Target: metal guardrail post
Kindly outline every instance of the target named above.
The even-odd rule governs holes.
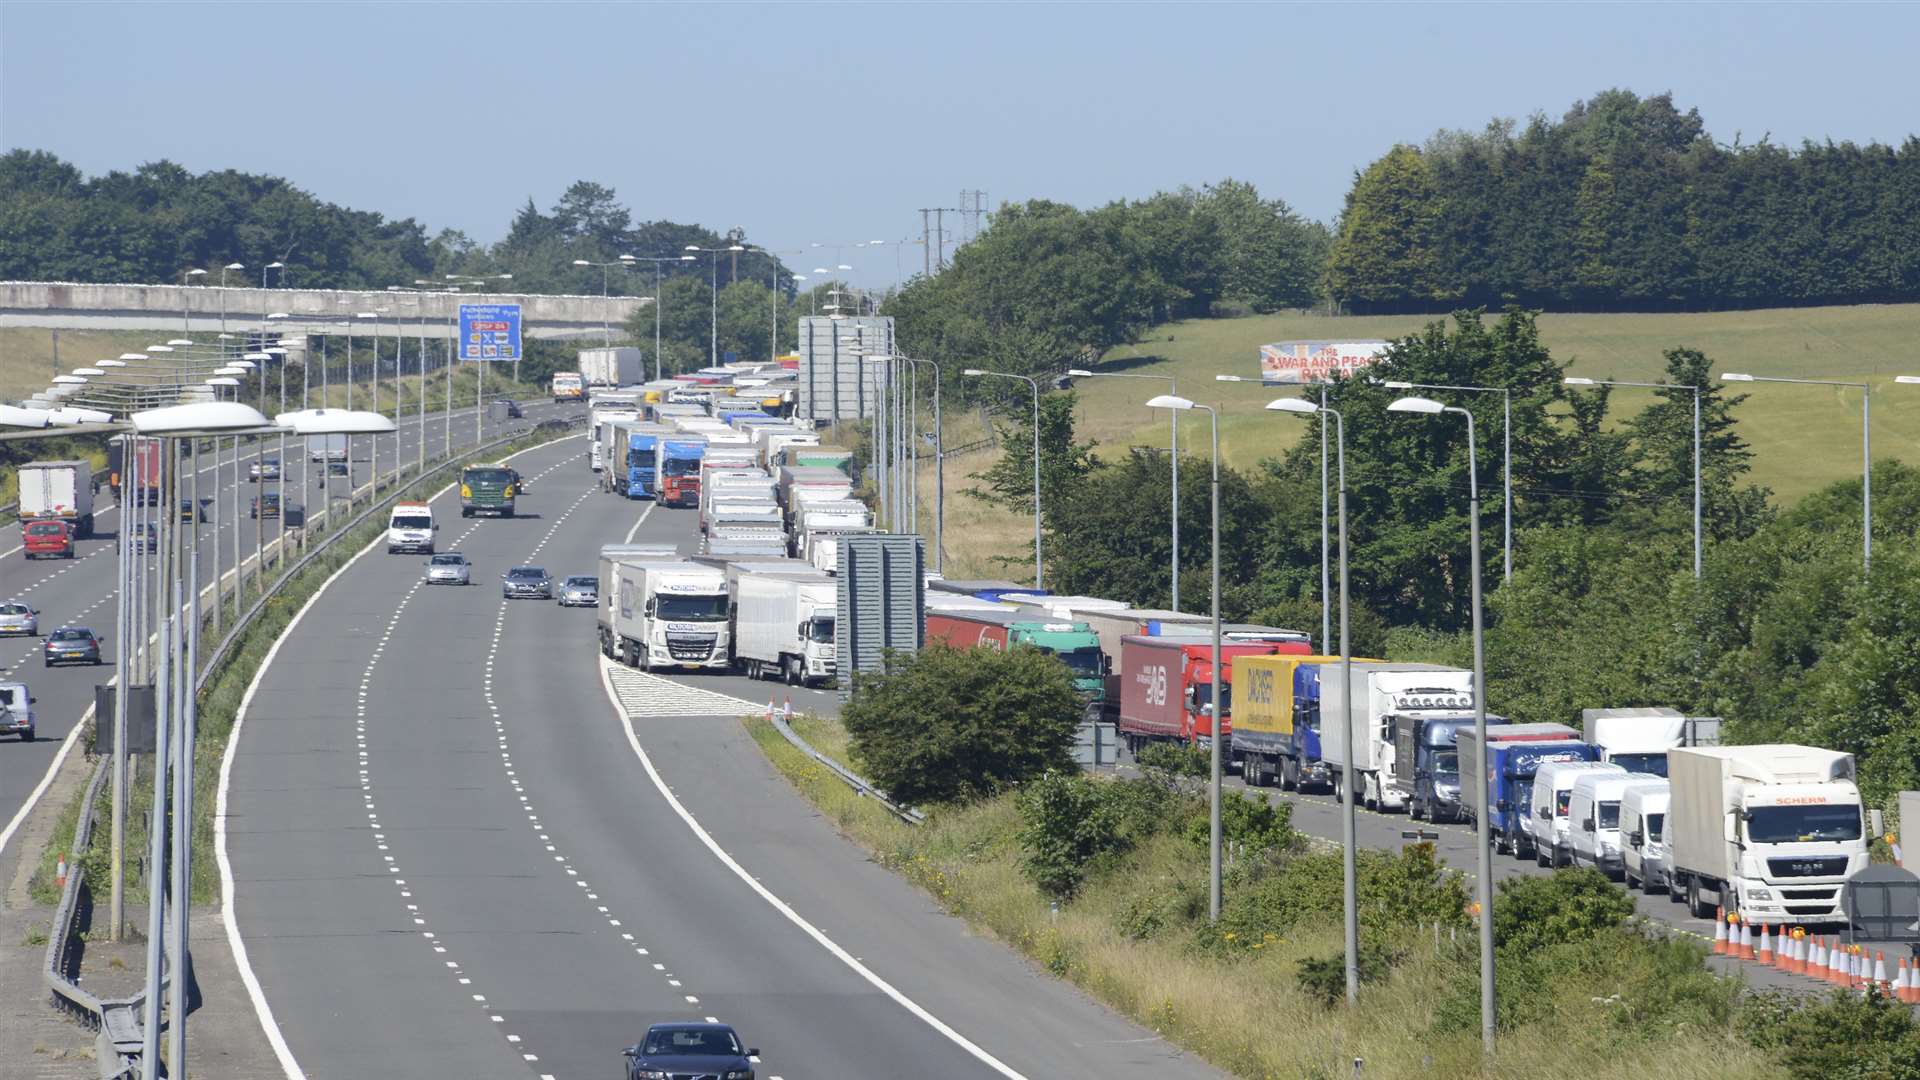
[[[858,793],[875,799],[894,815],[910,825],[916,825],[925,821],[925,814],[916,808],[904,807],[893,802],[883,793],[851,770],[814,748],[795,732],[781,712],[772,712],[768,715],[775,728],[791,744],[838,776]]]

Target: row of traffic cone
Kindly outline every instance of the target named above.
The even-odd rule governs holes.
[[[790,719],[793,714],[790,696],[785,699],[781,708],[775,709],[774,698],[770,696],[764,719],[771,721],[777,714],[784,719]]]
[[[1720,909],[1712,950],[1715,954],[1751,960],[1791,973],[1804,975],[1849,988],[1877,987],[1883,994],[1905,1003],[1920,1004],[1920,965],[1900,956],[1890,978],[1883,952],[1868,953],[1862,946],[1844,944],[1808,935],[1803,928],[1782,929],[1776,937],[1768,923],[1759,925],[1758,931],[1737,912],[1728,913]]]

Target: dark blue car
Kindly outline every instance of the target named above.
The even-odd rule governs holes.
[[[664,1023],[652,1025],[641,1043],[624,1049],[628,1080],[663,1080],[683,1076],[712,1077],[716,1080],[754,1080],[752,1059],[760,1054],[758,1049],[745,1048],[732,1027],[717,1023]]]

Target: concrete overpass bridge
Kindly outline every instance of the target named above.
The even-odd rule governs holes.
[[[258,331],[264,326],[287,334],[371,336],[376,320],[354,318],[358,312],[377,312],[379,334],[444,340],[453,337],[459,304],[520,304],[524,337],[536,339],[600,339],[605,325],[616,328],[651,302],[648,298],[418,291],[341,291],[308,289],[0,281],[0,327],[67,329],[145,330],[203,335],[221,332],[223,321],[228,332]],[[282,312],[289,317],[268,322],[266,315]]]

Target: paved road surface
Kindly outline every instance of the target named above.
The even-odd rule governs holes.
[[[443,547],[463,549],[477,564],[475,588],[422,587],[420,558],[372,553],[348,570],[287,638],[249,712],[234,769],[229,826],[239,928],[291,1048],[309,1075],[610,1076],[619,1053],[651,1020],[719,1017],[765,1051],[761,1077],[990,1076],[988,1057],[1023,1075],[1211,1076],[1217,1074],[968,930],[833,832],[766,763],[738,722],[744,680],[687,678],[695,694],[643,677],[631,734],[603,690],[591,610],[499,598],[498,573],[525,561],[560,575],[593,571],[599,546],[622,540],[644,513],[638,538],[693,542],[693,512],[658,510],[596,491],[575,442],[523,455],[519,468],[535,480],[521,519],[463,521],[441,502]],[[634,742],[691,818],[754,880],[845,952],[844,960],[755,891],[699,839],[649,777]],[[919,1015],[847,963],[852,958],[926,1015]],[[934,1027],[929,1016],[979,1047],[978,1055]]]
[[[94,686],[112,679],[114,651],[118,647],[116,622],[117,540],[120,512],[104,485],[98,499],[95,538],[80,541],[75,559],[27,561],[16,548],[20,539],[17,524],[0,531],[0,600],[21,599],[39,609],[42,632],[67,624],[88,626],[106,639],[101,667],[71,666],[47,670],[39,663],[42,639],[0,639],[0,677],[25,679],[36,697],[37,740],[30,745],[0,738],[0,830],[15,818],[49,769],[64,741],[93,702]],[[251,453],[243,453],[239,474],[240,517],[236,524],[232,511],[236,477],[231,450],[226,450],[217,477],[208,454],[201,455],[200,494],[206,500],[220,492],[219,535],[222,570],[231,573],[233,534],[238,527],[242,558],[249,558],[254,550],[255,522],[246,513],[258,486],[245,478]],[[288,438],[286,502],[319,510],[318,469],[305,464],[298,440]],[[210,509],[207,521],[198,526],[200,575],[203,586],[213,578],[215,529]],[[452,431],[455,447],[474,444],[472,410],[456,410]],[[445,430],[441,414],[429,414],[425,427],[428,454],[443,450]],[[583,411],[580,406],[528,406],[523,424]],[[418,424],[411,416],[403,422],[400,437],[406,461],[416,460]],[[0,849],[0,882],[11,880],[20,842],[13,838]],[[363,450],[356,444],[355,481],[365,483],[367,465]],[[393,461],[391,440],[380,440],[381,470],[390,470]],[[278,523],[265,521],[265,539],[270,543],[278,536]],[[266,454],[278,454],[277,440],[267,440]],[[330,495],[344,490],[340,480],[330,482]],[[500,437],[492,423],[487,424],[487,440]]]

